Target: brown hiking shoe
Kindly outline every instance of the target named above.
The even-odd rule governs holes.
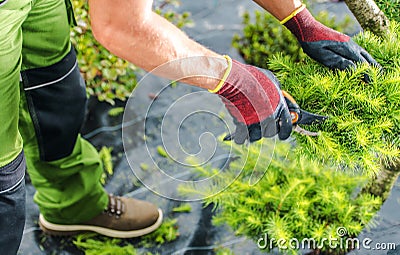
[[[90,220],[82,224],[68,225],[56,224],[48,222],[41,213],[39,216],[39,225],[43,232],[53,235],[71,235],[83,232],[92,231],[106,236],[118,238],[130,238],[145,235],[157,229],[161,225],[163,216],[161,209],[159,209],[154,205],[148,202],[134,199],[109,195],[109,205],[102,213]]]

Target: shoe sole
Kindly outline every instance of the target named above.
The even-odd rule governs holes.
[[[84,225],[63,225],[51,223],[46,220],[41,213],[39,216],[39,225],[43,232],[50,235],[59,236],[67,236],[74,235],[78,234],[82,232],[95,232],[109,237],[118,238],[128,238],[139,237],[150,233],[156,230],[162,224],[163,218],[163,214],[161,209],[158,208],[159,216],[156,222],[152,225],[143,229],[134,230],[128,231],[115,230],[103,227],[98,226]]]

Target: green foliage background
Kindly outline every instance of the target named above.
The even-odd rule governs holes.
[[[378,6],[385,14],[390,20],[393,20],[397,22],[400,22],[400,11],[399,13],[400,7],[400,0],[375,0],[375,1]]]

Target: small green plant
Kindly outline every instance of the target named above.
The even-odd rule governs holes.
[[[135,248],[130,244],[122,245],[122,239],[111,238],[100,236],[94,233],[86,233],[77,235],[75,240],[73,242],[77,247],[85,252],[85,255],[134,255],[138,254]]]
[[[178,238],[179,234],[177,223],[177,219],[166,219],[158,229],[151,233],[142,237],[140,244],[141,246],[146,247],[152,247],[155,245],[161,245],[165,243],[174,241]]]
[[[151,255],[154,254],[150,252],[142,253],[138,253],[138,252],[133,245],[123,239],[113,238],[102,236],[95,233],[84,233],[76,236],[73,242],[74,245],[86,253],[84,255],[127,255],[146,254]],[[171,242],[177,239],[179,235],[177,224],[177,219],[166,219],[157,230],[142,237],[136,247],[149,248],[169,242]]]
[[[258,66],[263,68],[267,68],[268,60],[277,53],[280,53],[286,56],[289,56],[292,61],[296,62],[300,61],[306,57],[294,36],[269,13],[257,11],[254,14],[254,22],[249,12],[245,12],[243,16],[243,23],[244,27],[242,35],[235,34],[232,43],[233,47],[237,48],[247,63]],[[349,17],[347,17],[337,25],[335,19],[328,16],[328,12],[322,11],[317,15],[317,19],[326,25],[340,31],[347,29],[351,23]]]
[[[74,9],[77,25],[71,29],[71,40],[78,52],[77,57],[81,72],[86,82],[88,95],[97,97],[101,101],[105,101],[111,104],[115,104],[116,99],[124,101],[130,94],[135,87],[137,82],[136,72],[137,68],[132,64],[127,61],[121,59],[112,54],[96,41],[91,30],[88,13],[88,2],[84,0],[73,0],[72,3]],[[156,1],[155,11],[174,23],[179,27],[190,24],[190,14],[186,12],[178,14],[173,7],[179,5],[179,1],[173,0]]]
[[[232,251],[228,248],[219,248],[215,249],[215,254],[218,255],[234,255],[233,251]]]
[[[105,146],[104,146],[100,149],[99,154],[100,158],[102,162],[104,171],[103,172],[100,181],[103,185],[105,184],[108,177],[112,175],[113,175],[113,165],[112,156],[111,151],[112,153],[112,148],[109,148]]]
[[[184,12],[180,13],[176,12],[176,7],[179,7],[181,1],[177,0],[156,0],[154,6],[155,4],[154,11],[157,13],[161,15],[168,20],[174,23],[178,28],[182,28],[184,27],[193,25],[193,23],[191,19],[190,18],[190,13],[188,12]]]
[[[149,169],[149,165],[145,163],[141,163],[140,166],[140,167],[143,171],[147,171]]]
[[[178,213],[187,213],[191,212],[192,209],[190,204],[189,203],[185,203],[181,205],[172,209],[173,212]]]
[[[162,157],[167,158],[168,156],[168,154],[163,147],[164,146],[159,145],[158,147],[157,145],[157,153]]]
[[[108,115],[112,117],[116,117],[120,115],[124,112],[124,107],[115,107],[113,108],[108,111]]]
[[[292,60],[297,61],[304,59],[305,55],[299,46],[296,40],[286,28],[279,24],[273,16],[265,12],[255,11],[255,20],[253,24],[250,13],[246,11],[243,16],[243,25],[244,23],[243,35],[234,35],[232,44],[235,49],[236,47],[247,63],[259,66],[260,67],[266,67],[267,60],[274,54],[278,52],[284,52],[284,54],[291,56]]]

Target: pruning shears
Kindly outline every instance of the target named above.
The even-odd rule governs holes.
[[[319,136],[318,132],[313,132],[303,129],[298,125],[310,125],[314,124],[321,123],[329,117],[308,112],[300,108],[299,106],[292,96],[287,92],[282,90],[282,93],[285,99],[288,108],[292,118],[293,131],[303,135],[312,136]],[[222,140],[226,141],[233,140],[235,134],[229,134]]]
[[[299,133],[303,135],[312,136],[318,136],[318,133],[309,131],[302,128],[298,125],[309,125],[319,123],[321,123],[327,119],[329,117],[311,113],[300,108],[299,106],[292,96],[287,92],[282,90],[282,93],[284,97],[290,113],[292,118],[293,130],[294,131]]]

